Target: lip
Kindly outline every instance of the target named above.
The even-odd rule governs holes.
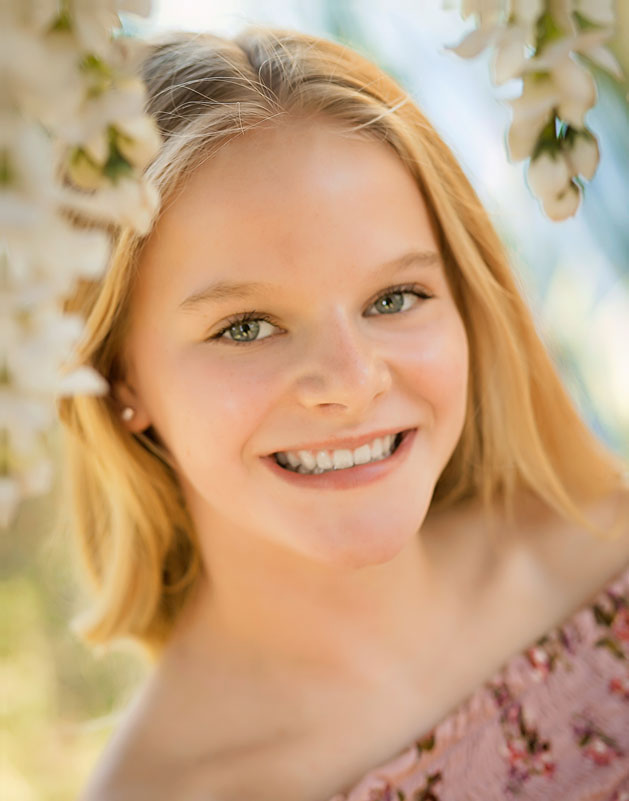
[[[283,479],[288,483],[300,488],[323,489],[350,489],[363,487],[385,477],[405,461],[412,446],[417,432],[417,427],[406,432],[400,444],[397,449],[391,456],[379,461],[344,469],[314,475],[296,473],[283,468],[277,463],[272,455],[262,457],[262,461],[279,477]]]
[[[353,450],[371,442],[375,439],[390,435],[396,435],[404,431],[408,431],[411,427],[399,429],[399,427],[394,429],[382,429],[360,436],[349,438],[328,440],[305,444],[293,445],[283,449],[279,449],[273,453],[297,452],[301,450],[311,451],[326,450],[339,450],[344,449]]]

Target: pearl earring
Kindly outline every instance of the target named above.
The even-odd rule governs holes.
[[[121,416],[124,421],[128,421],[132,419],[135,413],[134,409],[130,407],[125,407],[122,412]]]

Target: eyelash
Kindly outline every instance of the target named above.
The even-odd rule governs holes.
[[[206,339],[206,342],[220,340],[224,333],[228,331],[233,325],[253,320],[267,322],[273,325],[276,325],[273,319],[263,312],[251,311],[238,314],[228,318],[226,325],[219,331]],[[413,294],[420,299],[427,300],[434,296],[415,285],[399,285],[388,289],[376,297],[369,305],[374,305],[381,298],[396,294]],[[224,341],[230,344],[237,345],[250,345],[262,340],[240,341],[225,339]],[[374,315],[377,316],[387,316],[385,315]]]

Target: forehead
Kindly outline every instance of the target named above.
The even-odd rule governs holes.
[[[324,276],[323,264],[338,278],[339,270],[372,266],[394,259],[411,246],[421,249],[436,245],[425,204],[411,174],[391,147],[364,136],[346,135],[335,123],[294,120],[247,132],[226,144],[193,171],[161,215],[141,258],[140,281],[160,290],[172,290],[180,299],[210,278],[260,280],[262,272],[268,280],[281,279],[288,268],[294,280]]]

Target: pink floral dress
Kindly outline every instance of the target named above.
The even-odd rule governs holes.
[[[506,801],[629,801],[629,564],[593,600],[511,659],[445,719],[393,759],[371,770],[354,786],[334,796],[330,801]]]

